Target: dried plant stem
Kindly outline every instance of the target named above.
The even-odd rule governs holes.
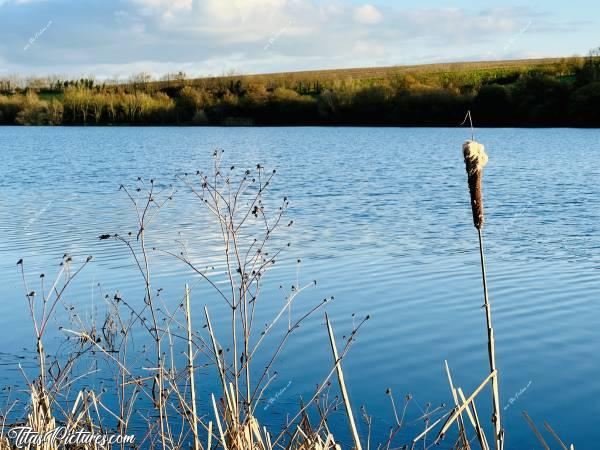
[[[227,444],[221,423],[219,418],[219,414],[215,399],[214,394],[211,394],[211,396],[212,404],[215,416],[215,419],[221,440],[221,443],[223,447],[223,450],[228,450]]]
[[[546,450],[550,450],[550,448],[541,434],[538,430],[533,421],[529,416],[526,411],[523,411],[523,415],[528,424],[533,432],[536,436],[539,441],[543,446]]]
[[[488,347],[490,372],[495,374],[492,379],[493,422],[495,433],[495,446],[496,450],[502,450],[503,446],[503,432],[501,424],[498,379],[495,357],[495,348],[494,331],[492,326],[491,307],[489,302],[486,271],[485,257],[483,243],[482,229],[478,228],[478,235],[480,255],[484,300],[484,304],[486,315],[488,338]]]
[[[206,448],[209,450],[211,449],[212,443],[212,421],[209,421],[207,433],[208,433],[207,440],[207,444]]]
[[[476,397],[479,393],[487,384],[492,379],[497,375],[495,371],[488,375],[485,379],[466,400],[459,408],[455,408],[453,412],[440,431],[436,440],[436,443],[440,441],[443,436],[453,423],[459,416],[469,405]]]
[[[196,404],[196,398],[194,374],[194,360],[192,344],[192,335],[191,316],[189,288],[187,284],[185,286],[185,299],[187,330],[188,352],[188,365],[190,384],[191,407],[192,411],[192,418],[193,422],[192,426],[192,430],[194,438],[194,450],[200,450],[200,444],[198,434],[198,427],[197,429],[198,418]]]
[[[426,427],[424,431],[414,438],[412,444],[411,449],[415,449],[414,448],[417,442],[421,439],[422,439],[433,429],[447,416],[445,415],[435,421],[431,424]],[[450,420],[450,416],[451,415],[447,414],[448,417],[447,422]]]
[[[474,398],[470,403],[471,409],[467,408],[467,412],[472,423],[476,431],[478,439],[483,450],[489,450],[489,445],[487,441],[483,427],[481,425],[477,411]],[[463,392],[461,388],[458,388],[458,393],[462,402],[467,402]]]
[[[142,258],[142,264],[138,263],[141,272],[145,282],[145,286],[146,296],[145,300],[150,312],[155,345],[157,372],[156,380],[158,393],[157,404],[159,415],[159,423],[161,443],[163,448],[166,448],[166,426],[167,419],[165,416],[166,411],[164,397],[164,365],[162,351],[162,336],[158,325],[159,321],[154,298],[153,297],[151,286],[151,274],[149,261],[149,257],[146,245],[146,236],[145,232],[149,222],[148,214],[152,205],[155,201],[153,197],[155,185],[153,180],[150,181],[151,186],[143,208],[138,208],[138,204],[134,201],[136,212],[138,216],[139,228],[137,237]]]
[[[358,450],[362,450],[362,447],[354,419],[351,406],[345,384],[343,372],[335,341],[332,326],[326,313],[325,316],[327,326],[336,369],[340,388],[342,396],[345,406],[349,423],[356,449]]]
[[[335,362],[313,395],[273,438],[252,414],[269,384],[278,374],[270,370],[292,332],[326,303],[326,298],[296,316],[290,306],[301,291],[317,282],[301,286],[298,275],[278,313],[259,330],[252,331],[263,277],[287,244],[273,234],[280,227],[288,205],[287,197],[275,211],[261,200],[273,175],[265,175],[261,165],[255,171],[245,170],[238,186],[231,186],[234,167],[227,171],[217,166],[214,177],[201,176],[201,190],[192,190],[215,216],[221,228],[226,269],[221,273],[213,267],[196,267],[188,255],[185,242],[178,242],[183,251],[176,253],[148,247],[150,224],[175,191],[170,187],[157,191],[153,179],[149,185],[140,178],[134,192],[121,187],[131,201],[137,217],[137,228],[125,235],[101,234],[99,240],[113,239],[125,245],[143,281],[144,303],[137,308],[118,291],[113,295],[99,293],[109,308],[102,324],[97,322],[95,306],[89,317],[68,311],[68,319],[73,326],[60,328],[69,344],[64,364],[61,354],[48,359],[42,343],[45,329],[70,282],[91,259],[87,258],[79,269],[71,271],[71,256],[65,255],[57,278],[48,292],[42,273],[38,294],[28,287],[21,259],[19,263],[36,337],[40,376],[31,382],[24,372],[31,396],[27,423],[41,434],[54,429],[58,419],[72,430],[81,429],[104,436],[115,427],[119,434],[127,438],[133,416],[139,415],[147,428],[139,443],[123,441],[119,448],[147,448],[208,450],[215,448],[226,450],[340,450],[326,422],[328,414],[341,406],[342,400],[328,401],[329,379],[337,373],[357,450],[362,450],[348,398],[341,363],[364,320],[355,326],[338,354],[331,325],[327,320]],[[151,251],[161,251],[183,262],[211,286],[230,308],[231,334],[223,339],[233,339],[233,345],[225,348],[220,345],[208,312],[204,306],[208,336],[192,328],[191,291],[186,283],[184,297],[172,307],[151,275]],[[207,365],[216,367],[222,391],[217,398],[211,394],[206,406],[215,413],[213,421],[202,415],[195,374],[203,364],[200,353],[206,353]],[[279,341],[262,374],[251,380],[250,364],[259,351],[267,333],[280,333]],[[113,371],[115,389],[96,392],[94,384],[79,391],[72,407],[70,390],[105,367]],[[4,432],[7,413],[0,411],[0,450],[11,448]],[[131,340],[135,329],[147,332],[150,339],[140,350]],[[318,426],[312,426],[306,410],[314,407],[319,417]],[[109,450],[107,446],[94,444],[80,447],[86,450]],[[276,330],[276,323],[287,314],[287,329]],[[88,363],[89,354],[93,356],[92,369],[74,365]],[[180,346],[184,349],[181,360],[177,355]],[[220,287],[223,272],[226,287]],[[145,411],[136,401],[142,399]],[[47,446],[38,450],[57,450]],[[74,310],[64,303],[66,311]]]
[[[207,307],[204,307],[205,316],[207,323],[207,327],[211,340],[213,351],[217,366],[227,407],[225,409],[226,414],[225,419],[228,425],[235,428],[237,419],[237,415],[228,413],[235,411],[235,401],[234,403],[235,396],[230,396],[229,389],[227,385],[227,379],[223,362],[221,358],[219,349],[213,329]],[[218,420],[217,423],[219,425]]]
[[[564,450],[568,450],[567,446],[566,446],[562,440],[558,435],[552,428],[549,424],[548,422],[544,421],[544,425],[547,430],[551,433],[554,438],[560,445],[563,449]]]
[[[459,436],[461,441],[464,449],[469,450],[470,448],[469,441],[466,435],[465,427],[463,418],[461,413],[459,413],[457,422],[459,430]],[[447,361],[445,361],[445,367],[451,391],[455,405],[457,408],[460,406],[456,389],[454,387],[449,367]]]

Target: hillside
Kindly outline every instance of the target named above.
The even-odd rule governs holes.
[[[168,76],[160,81],[152,81],[143,76],[134,77],[130,82],[117,84],[105,83],[99,84],[90,79],[72,80],[53,79],[23,88],[15,88],[4,84],[4,95],[0,96],[0,124],[31,124],[226,125],[369,125],[396,126],[454,126],[461,121],[467,109],[471,109],[479,126],[600,126],[600,115],[596,106],[600,98],[600,59],[596,57],[476,62],[371,68],[340,69],[248,75],[234,75],[188,79],[182,74]]]
[[[465,81],[486,80],[534,71],[538,71],[551,74],[573,74],[577,68],[582,66],[585,62],[584,58],[572,57],[570,58],[557,58],[467,62],[379,67],[316,70],[259,74],[236,74],[185,80],[186,84],[202,87],[208,85],[235,82],[263,84],[272,88],[279,87],[296,88],[317,83],[323,86],[327,86],[347,82],[363,84],[369,84],[392,80],[408,75],[412,76],[424,82],[442,83],[448,80]],[[184,82],[175,75],[166,76],[164,80],[148,83],[156,88],[160,89]]]

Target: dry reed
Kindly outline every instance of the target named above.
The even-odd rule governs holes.
[[[157,183],[140,179],[134,189],[120,186],[131,203],[137,219],[136,230],[125,234],[105,233],[99,239],[120,242],[131,256],[143,287],[143,305],[137,306],[119,293],[104,296],[108,311],[103,324],[84,319],[75,312],[69,312],[70,326],[60,328],[72,350],[66,361],[47,357],[43,343],[50,319],[60,304],[67,311],[74,311],[64,303],[63,293],[91,258],[72,271],[73,259],[66,254],[58,275],[50,290],[44,289],[42,276],[39,292],[44,293],[41,302],[29,286],[23,263],[19,263],[37,344],[38,376],[28,384],[31,400],[25,423],[40,434],[61,426],[97,433],[124,435],[136,431],[136,443],[121,443],[119,448],[208,449],[218,447],[231,450],[336,450],[339,446],[328,428],[326,417],[335,407],[323,400],[332,376],[344,377],[340,365],[364,320],[353,331],[338,355],[336,345],[334,363],[307,403],[275,434],[260,425],[254,413],[267,388],[277,375],[273,369],[288,340],[303,322],[325,306],[326,300],[317,302],[296,318],[291,307],[300,294],[315,284],[294,285],[281,308],[264,328],[257,328],[255,316],[261,304],[261,288],[265,276],[287,246],[278,236],[280,230],[292,224],[285,219],[288,202],[286,198],[278,207],[263,199],[271,184],[275,171],[267,173],[262,166],[239,173],[221,166],[221,152],[215,152],[213,170],[208,174],[185,175],[180,178],[213,218],[221,239],[226,278],[226,289],[206,268],[197,266],[188,256],[188,251],[172,252],[149,247],[147,236],[155,219],[175,193],[172,188],[159,189]],[[229,343],[221,345],[205,306],[206,332],[195,330],[192,321],[191,291],[186,284],[182,300],[176,302],[163,300],[160,290],[153,285],[151,254],[170,255],[206,282],[230,310],[230,327]],[[94,355],[96,369],[114,373],[115,400],[103,400],[109,394],[85,383],[86,355]],[[221,392],[204,401],[199,397],[195,376],[199,357],[203,367],[214,367],[220,383]],[[255,356],[265,354],[261,347],[267,335],[279,340],[265,368],[257,373],[252,369]],[[151,344],[141,352],[133,350],[133,329],[145,332]],[[0,436],[0,449],[9,448],[11,444],[3,426]],[[178,364],[175,349],[184,346],[185,365]],[[58,444],[50,443],[30,448],[54,450]],[[315,426],[309,419],[309,408],[319,419]],[[284,317],[289,321],[281,336],[279,325]],[[133,417],[142,417],[142,434]],[[70,400],[71,387],[83,386],[74,392],[75,400]],[[213,410],[210,415],[200,414],[200,407]],[[93,445],[85,448],[103,449],[111,446]],[[139,410],[138,399],[147,407]],[[7,429],[19,423],[12,421]],[[358,433],[354,430],[359,448]]]

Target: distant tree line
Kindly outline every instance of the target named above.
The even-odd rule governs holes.
[[[356,125],[411,126],[454,126],[462,120],[467,109],[471,110],[478,126],[600,126],[600,50],[593,50],[588,57],[565,59],[548,65],[533,67],[527,65],[491,69],[474,66],[461,71],[418,71],[373,78],[309,78],[291,75],[287,77],[237,77],[233,75],[189,81],[181,71],[154,82],[147,73],[133,77],[126,83],[96,83],[91,77],[74,80],[48,79],[17,86],[6,80],[0,82],[0,124],[44,125]]]

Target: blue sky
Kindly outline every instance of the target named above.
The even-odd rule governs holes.
[[[143,71],[159,76],[181,70],[193,76],[349,67],[378,66],[472,60],[483,60],[581,55],[600,45],[600,2],[580,1],[479,2],[428,0],[417,2],[382,0],[134,0],[0,0],[0,77],[16,73],[23,75],[92,75],[98,78],[124,78]]]

